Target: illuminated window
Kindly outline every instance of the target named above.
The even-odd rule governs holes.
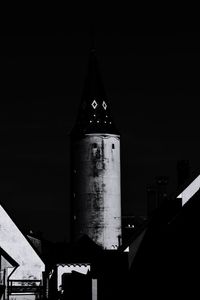
[[[94,109],[96,109],[97,105],[98,105],[96,101],[97,100],[93,100],[92,104],[91,104]]]
[[[105,110],[106,110],[107,106],[106,102],[104,100],[102,104],[102,105]]]
[[[97,124],[98,123],[101,121],[97,120]]]

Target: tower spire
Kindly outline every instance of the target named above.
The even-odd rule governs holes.
[[[91,38],[91,46],[90,50],[88,66],[88,70],[83,90],[82,97],[77,120],[73,131],[77,134],[96,133],[108,133],[119,134],[118,130],[115,128],[111,112],[110,105],[103,83],[101,74],[99,68],[98,64],[97,55],[94,43],[94,28],[91,28],[90,36]]]
[[[90,28],[90,52],[95,52],[96,51],[95,46],[95,29],[93,23]]]

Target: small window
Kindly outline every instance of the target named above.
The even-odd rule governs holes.
[[[112,145],[112,149],[115,149],[115,145],[113,143]]]
[[[96,149],[97,147],[97,143],[93,143],[93,148]]]

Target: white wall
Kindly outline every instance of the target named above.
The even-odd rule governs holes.
[[[199,190],[200,186],[200,175],[186,188],[183,191],[177,198],[182,198],[182,205],[183,205]]]
[[[72,273],[72,271],[75,271],[86,275],[89,270],[90,272],[90,264],[73,264],[69,264],[67,265],[57,265],[57,275],[58,273],[57,282],[57,288],[59,291],[59,288],[62,282],[62,275],[65,273]]]
[[[120,166],[120,137],[116,135],[104,134],[86,134],[81,140],[77,141],[74,147],[74,171],[75,191],[74,198],[75,214],[74,216],[75,220],[76,234],[81,232],[88,235],[91,239],[105,249],[115,249],[119,244],[118,236],[121,236],[121,189]],[[92,147],[96,143],[96,148]]]
[[[0,204],[0,244],[1,248],[9,254],[19,265],[19,266],[12,275],[10,279],[35,279],[42,280],[42,273],[45,269],[45,265],[41,259],[24,236]]]

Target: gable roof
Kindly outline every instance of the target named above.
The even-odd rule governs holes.
[[[40,278],[42,276],[42,272],[45,268],[44,264],[42,260],[27,238],[20,230],[2,206],[0,204],[0,245],[3,250],[14,260],[18,263],[19,267],[13,275],[14,276],[22,276],[22,278],[28,276],[35,276]]]
[[[49,260],[51,263],[53,265],[57,263],[87,263],[92,260],[91,259],[97,255],[98,255],[103,252],[102,248],[95,243],[86,235],[82,235],[82,236],[72,243],[55,243],[52,248],[49,256]]]
[[[0,208],[2,207],[5,212],[15,225],[16,227],[21,233],[30,245],[41,259],[44,263],[45,262],[45,258],[42,254],[37,248],[34,244],[29,237],[28,230],[26,233],[26,230],[25,230],[15,221],[14,212],[10,211],[10,209],[8,209],[7,209],[6,205],[1,203],[0,201]],[[8,211],[8,210],[9,210],[9,214]]]
[[[184,191],[187,193],[187,191],[191,190],[191,193],[190,197],[188,197],[186,202],[182,203],[184,205],[189,199],[189,198],[196,193],[200,187],[200,170],[198,169],[197,169],[193,171],[190,177],[190,178],[187,179],[184,184],[179,187],[178,188],[171,196],[173,198],[181,198]]]
[[[0,255],[2,255],[13,267],[17,267],[20,265],[5,251],[4,250],[4,249],[0,247]]]

